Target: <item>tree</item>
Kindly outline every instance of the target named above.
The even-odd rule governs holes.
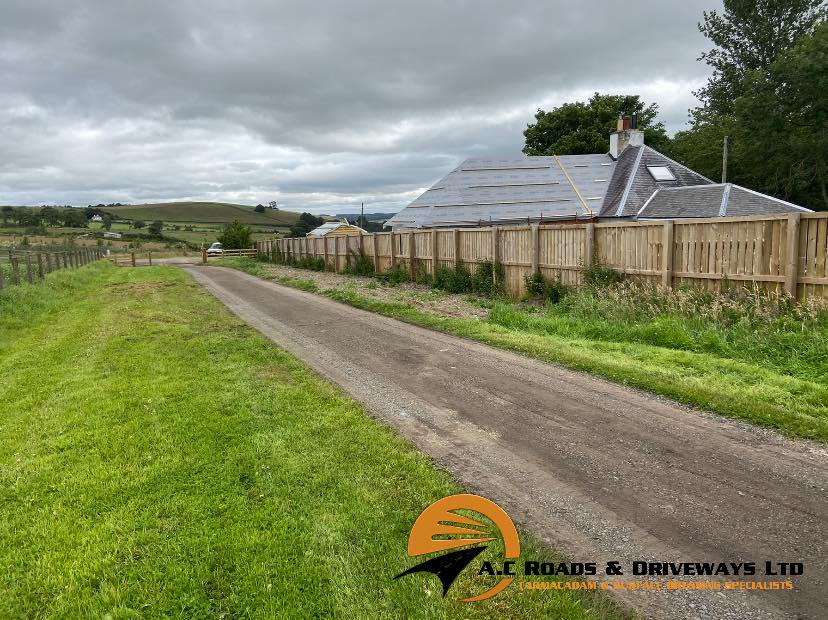
[[[742,164],[744,179],[751,187],[818,210],[828,210],[828,100],[825,96],[828,91],[828,22],[823,24],[784,53],[764,71],[749,72],[743,88],[743,96],[735,101],[736,137],[734,154]]]
[[[291,226],[289,234],[292,237],[302,237],[308,235],[306,234],[324,223],[324,218],[318,217],[306,212],[303,212],[296,223]]]
[[[44,206],[40,211],[40,215],[42,219],[47,225],[51,226],[55,226],[59,224],[61,220],[60,212],[55,207],[51,206]]]
[[[790,92],[784,72],[770,70],[771,65],[799,40],[808,37],[825,22],[826,10],[822,2],[811,0],[724,0],[724,13],[706,12],[700,29],[717,47],[701,56],[714,70],[706,86],[696,93],[703,105],[691,111],[691,129],[675,134],[670,154],[677,160],[716,181],[721,178],[722,147],[725,135],[730,138],[730,155],[728,165],[728,180],[809,206],[819,206],[823,201],[815,198],[815,188],[802,189],[806,178],[817,179],[814,165],[806,173],[802,167],[808,157],[796,159],[786,133],[796,133],[794,123],[782,121],[783,115],[793,113],[779,97],[768,98],[769,92]],[[824,96],[802,84],[805,91],[813,94],[811,100],[799,99],[804,108],[816,112]],[[810,71],[811,79],[819,81],[820,66],[826,67],[823,59],[821,66],[816,61]],[[741,111],[737,113],[737,101],[741,101]],[[819,121],[818,115],[807,122]],[[779,131],[786,125],[786,132]]]
[[[3,206],[0,210],[2,212],[3,224],[4,226],[8,225],[8,220],[14,217],[15,213],[14,207],[8,206]]]
[[[265,212],[265,208],[263,205],[259,204],[253,210],[258,213],[263,213]]]
[[[159,220],[155,220],[149,225],[148,230],[149,233],[156,236],[160,236],[163,228],[163,222]]]
[[[276,201],[270,201],[268,207],[273,210],[278,210],[278,205]]]
[[[110,230],[114,219],[112,215],[108,213],[103,214],[102,228],[108,231]]]
[[[253,245],[252,232],[251,228],[242,224],[237,220],[226,226],[222,234],[217,238],[222,244],[225,249],[240,249],[249,248]]]
[[[134,220],[131,226],[135,229],[140,229],[145,227],[146,223],[142,220]]]
[[[733,115],[735,100],[744,93],[744,84],[747,74],[752,71],[765,69],[783,52],[804,36],[810,34],[827,15],[823,0],[725,0],[723,13],[712,11],[703,13],[704,22],[698,24],[699,29],[716,47],[699,58],[713,68],[713,74],[708,80],[707,84],[695,93],[703,104],[692,112],[695,122],[714,122],[719,117]]]
[[[63,223],[65,227],[74,228],[83,228],[87,227],[87,219],[83,209],[76,208],[67,208],[63,210],[62,215]]]
[[[666,150],[670,144],[663,123],[657,121],[658,108],[657,104],[646,105],[637,95],[603,95],[596,93],[586,102],[566,103],[550,111],[537,110],[535,123],[528,125],[524,132],[525,140],[524,153],[528,155],[553,155],[606,153],[609,149],[609,135],[616,127],[619,114],[638,115],[638,125],[645,135],[645,143],[658,150]]]

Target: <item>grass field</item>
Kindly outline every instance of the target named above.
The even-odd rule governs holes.
[[[266,264],[246,259],[225,259],[222,263],[311,292],[317,292],[353,306],[602,376],[620,383],[653,392],[696,407],[782,431],[791,436],[828,442],[828,311],[815,312],[813,320],[797,320],[793,311],[776,318],[744,315],[751,307],[728,307],[725,300],[710,300],[708,306],[721,305],[719,319],[701,317],[704,306],[688,302],[686,311],[659,310],[660,296],[627,298],[621,289],[585,290],[573,294],[561,304],[531,308],[514,301],[473,298],[473,302],[487,307],[487,318],[458,318],[416,307],[415,292],[402,292],[393,300],[371,296],[348,285],[352,279],[343,275],[339,286],[319,288],[314,281],[314,272],[307,271],[308,278],[281,279]],[[443,295],[440,291],[420,287],[431,295]]]
[[[229,223],[235,220],[248,224],[256,224],[287,227],[298,221],[299,213],[279,210],[275,211],[266,209],[264,213],[256,213],[252,206],[223,203],[201,202],[174,202],[166,203],[109,207],[103,209],[119,219],[142,220],[149,222],[156,220],[185,223],[195,222],[210,223]]]
[[[454,598],[480,584],[467,570],[444,601],[434,576],[415,575],[396,581],[391,578],[412,564],[405,554],[408,529],[428,503],[458,490],[451,478],[336,390],[239,321],[181,271],[164,267],[130,269],[97,263],[75,271],[53,273],[43,283],[0,291],[0,372],[3,403],[0,412],[0,617],[433,618],[531,617],[604,618],[628,615],[602,596],[559,591],[519,592],[514,586],[489,602],[467,605]],[[524,536],[524,552],[552,558]]]

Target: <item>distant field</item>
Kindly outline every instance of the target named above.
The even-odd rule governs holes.
[[[167,222],[188,222],[227,223],[237,220],[244,223],[286,227],[292,225],[299,217],[298,213],[287,211],[273,211],[268,209],[263,213],[257,213],[251,206],[222,203],[200,202],[176,202],[115,207],[108,207],[103,209],[117,218],[124,219],[161,220]]]

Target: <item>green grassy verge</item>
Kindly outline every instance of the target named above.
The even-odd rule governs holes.
[[[321,293],[352,306],[588,372],[628,385],[653,392],[698,408],[780,430],[789,435],[828,443],[828,330],[823,313],[820,323],[807,329],[769,322],[761,328],[734,325],[724,328],[704,321],[666,316],[655,320],[642,317],[610,317],[608,309],[598,304],[591,310],[584,301],[541,309],[526,309],[513,302],[494,300],[488,320],[460,319],[437,315],[402,303],[371,299],[346,288],[325,290]],[[248,260],[228,261],[224,263],[264,278],[269,276],[261,264]]]
[[[435,577],[420,574],[393,581],[392,577],[413,564],[405,552],[409,528],[420,511],[432,501],[459,490],[449,477],[358,406],[238,320],[179,269],[160,267],[132,269],[97,263],[78,270],[50,274],[45,282],[0,292],[0,372],[3,400],[0,417],[0,617],[219,617],[351,618],[616,617],[627,614],[602,596],[557,591],[519,592],[515,586],[487,603],[461,604],[458,595],[481,591],[481,583],[466,570],[444,600]],[[552,557],[524,536],[524,556]]]

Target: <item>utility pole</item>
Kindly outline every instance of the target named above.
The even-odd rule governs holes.
[[[361,202],[361,212],[360,223],[360,227],[364,228],[365,226],[364,213],[364,202]]]
[[[726,183],[727,181],[728,152],[728,136],[724,137],[723,151],[722,174],[722,183]]]

